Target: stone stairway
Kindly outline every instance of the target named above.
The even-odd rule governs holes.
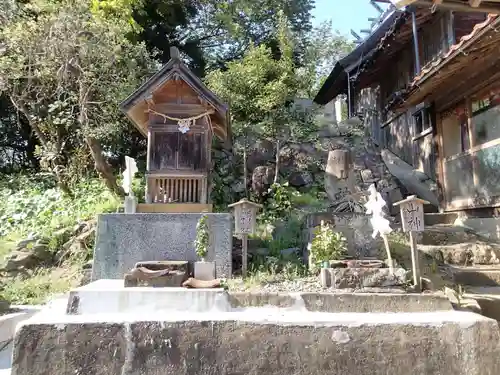
[[[464,307],[469,310],[477,312],[487,317],[500,321],[500,243],[484,238],[471,229],[447,224],[436,224],[428,227],[421,236],[418,247],[421,252],[430,256],[440,263],[445,265],[455,287],[455,292],[448,290],[450,298],[458,308]],[[426,217],[426,223],[433,221],[435,222],[450,220],[450,215],[446,214],[439,221],[436,216],[430,220]]]
[[[500,321],[500,285],[495,286],[480,287],[471,287],[467,286],[465,292],[463,295],[464,299],[472,300],[476,301],[480,308],[480,313],[484,316]]]

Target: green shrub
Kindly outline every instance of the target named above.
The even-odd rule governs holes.
[[[326,224],[322,221],[320,226],[315,231],[315,235],[310,248],[310,255],[312,263],[316,268],[323,262],[341,259],[345,254],[347,249],[346,240],[341,233],[335,232]]]
[[[197,254],[203,261],[206,256],[208,251],[209,242],[208,216],[206,215],[202,215],[197,224],[196,231],[195,245],[195,249]]]
[[[99,179],[84,180],[73,188],[74,198],[67,197],[45,177],[36,176],[31,178],[20,176],[9,179],[0,186],[0,233],[0,237],[21,237],[31,233],[35,233],[51,237],[55,230],[73,226],[80,221],[88,220],[95,217],[97,213],[115,212],[121,201],[111,193]]]

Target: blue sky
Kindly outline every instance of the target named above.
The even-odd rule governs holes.
[[[370,4],[369,0],[316,0],[316,7],[313,12],[314,20],[314,24],[331,19],[333,22],[333,28],[339,30],[343,35],[351,36],[350,31],[351,28],[359,34],[359,30],[362,29],[368,28],[370,24],[368,20],[369,17],[376,17],[379,13]]]

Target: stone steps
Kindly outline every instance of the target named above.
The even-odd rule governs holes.
[[[458,217],[458,214],[454,212],[449,212],[451,213],[425,213],[424,216],[424,221],[426,226],[442,225],[445,224],[452,225]]]
[[[419,243],[425,245],[447,245],[467,243],[473,243],[477,241],[491,242],[492,243],[498,245],[496,242],[489,241],[476,233],[474,230],[464,227],[446,224],[436,224],[434,225],[425,227],[425,231],[421,233]]]
[[[459,285],[475,287],[500,287],[500,266],[489,266],[485,265],[483,266],[473,266],[467,267],[451,266],[452,273],[454,282]]]
[[[135,313],[139,309],[167,313],[175,312],[198,313],[209,311],[228,312],[235,312],[248,308],[286,309],[305,312],[350,313],[365,313],[369,312],[390,313],[409,313],[453,310],[447,297],[439,293],[430,294],[386,293],[361,293],[337,292],[268,293],[226,292],[221,289],[154,288],[148,287],[124,288],[122,280],[100,280],[71,291],[67,303],[66,313],[70,315],[117,314]]]
[[[466,291],[462,294],[464,299],[474,299],[478,304],[481,310],[481,315],[500,321],[500,286],[492,286],[490,287],[466,287]]]

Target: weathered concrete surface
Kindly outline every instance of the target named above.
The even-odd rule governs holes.
[[[28,309],[24,309],[21,307],[19,308],[14,308],[10,313],[0,316],[0,341],[4,340],[13,339],[16,327],[19,323],[30,318],[40,310],[35,308]]]
[[[98,221],[92,275],[92,280],[105,279],[121,279],[137,262],[144,261],[166,260],[187,261],[193,262],[198,260],[194,246],[194,242],[196,234],[196,226],[201,214],[185,214],[170,213],[166,214],[103,214],[98,216]],[[207,214],[211,235],[207,261],[216,261],[216,277],[231,277],[232,261],[231,257],[232,245],[232,218],[230,214]]]
[[[325,273],[326,279],[326,283],[325,287],[342,288],[354,288],[358,289],[368,287],[385,287],[400,286],[405,284],[407,272],[403,268],[395,269],[393,273],[389,268],[328,268],[321,271]]]
[[[17,333],[13,358],[12,375],[67,375],[84,374],[107,375],[162,375],[166,374],[187,375],[197,374],[254,375],[268,374],[281,375],[328,375],[332,374],[355,375],[427,375],[431,374],[450,375],[496,375],[500,373],[500,337],[498,325],[495,321],[470,313],[452,311],[440,313],[388,314],[326,314],[322,313],[272,314],[259,316],[255,313],[244,315],[218,313],[207,319],[207,315],[179,313],[158,319],[147,315],[140,321],[109,316],[85,322],[85,317],[68,317],[61,322],[39,321],[22,326]]]
[[[173,311],[209,312],[215,309],[225,312],[240,308],[253,307],[273,307],[301,309],[306,312],[311,311],[336,313],[345,312],[419,312],[447,310],[452,310],[449,299],[440,294],[402,294],[378,293],[268,293],[226,292],[222,289],[151,288],[145,287],[125,288],[120,280],[99,280],[71,291],[68,301],[67,313],[76,315],[89,314],[135,313],[142,311],[155,311],[160,312]]]
[[[68,300],[67,313],[72,314],[127,313],[145,311],[190,311],[199,312],[208,311],[216,307],[218,303],[223,297],[224,290],[219,288],[213,289],[189,289],[178,287],[157,288],[153,287],[138,287],[130,288],[124,287],[123,280],[101,279],[71,291]]]
[[[302,293],[301,296],[308,311],[331,312],[343,313],[344,312],[371,312],[375,313],[380,312],[423,312],[451,310],[452,306],[448,298],[443,295],[421,294],[391,294],[351,293],[342,294],[322,293]]]

